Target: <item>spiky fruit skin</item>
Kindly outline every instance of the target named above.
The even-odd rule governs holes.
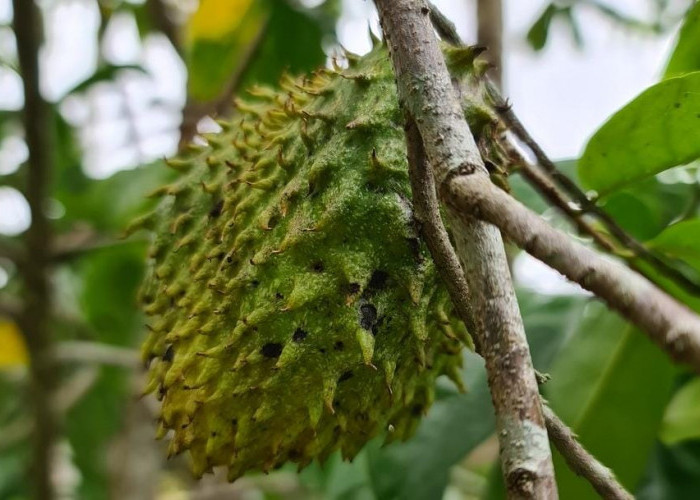
[[[251,469],[267,471],[291,460],[303,466],[340,448],[344,457],[351,459],[370,438],[385,432],[388,440],[408,438],[433,400],[435,379],[444,373],[459,384],[460,350],[467,338],[463,327],[454,318],[448,296],[419,237],[412,215],[402,120],[386,48],[378,47],[345,70],[321,70],[306,79],[283,79],[280,90],[256,88],[247,102],[237,101],[238,114],[219,133],[207,137],[208,145],[167,162],[182,173],[177,181],[154,194],[163,198],[155,212],[137,221],[133,227],[146,227],[155,234],[149,257],[152,263],[141,294],[151,329],[142,351],[151,368],[148,391],[155,391],[162,401],[160,435],[172,430],[170,454],[190,450],[194,473],[198,476],[216,466],[227,466],[231,481]],[[465,114],[482,120],[489,114],[474,100],[465,101]],[[461,78],[476,78],[471,71],[462,71]]]

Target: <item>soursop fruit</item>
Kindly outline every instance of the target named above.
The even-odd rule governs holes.
[[[153,194],[162,198],[155,211],[134,222],[132,229],[145,228],[153,232],[149,271],[140,295],[151,330],[142,350],[151,374],[147,392],[155,392],[162,402],[158,435],[170,434],[170,455],[189,450],[197,477],[217,466],[226,466],[231,481],[249,470],[267,471],[292,460],[302,467],[339,449],[350,460],[370,438],[383,433],[389,441],[408,438],[434,399],[435,378],[445,374],[460,385],[461,348],[469,339],[454,313],[412,216],[402,115],[398,107],[394,79],[386,47],[378,45],[365,57],[348,56],[349,68],[322,69],[302,78],[283,77],[279,89],[254,87],[246,100],[236,100],[236,115],[221,124],[222,132],[206,136],[207,146],[195,147],[166,163],[180,172],[176,181]],[[454,76],[462,83],[465,114],[476,133],[489,138],[494,121],[479,80],[484,68],[475,57],[479,50],[451,48],[446,55]]]

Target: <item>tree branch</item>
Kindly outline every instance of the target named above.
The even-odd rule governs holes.
[[[608,305],[641,329],[676,361],[688,364],[700,373],[700,317],[641,276],[616,262],[604,258],[548,225],[544,220],[479,174],[475,169],[470,170],[464,169],[443,185],[442,190],[445,201],[454,210],[469,214],[495,225],[517,245],[605,301]]]
[[[142,365],[141,360],[138,352],[133,349],[102,343],[87,341],[62,341],[55,346],[55,358],[58,363],[85,363],[115,366],[131,369],[139,369]]]
[[[522,172],[526,178],[539,192],[571,218],[581,232],[590,235],[602,249],[615,253],[613,243],[581,218],[587,213],[594,215],[623,246],[633,252],[634,256],[626,261],[640,274],[646,274],[633,263],[633,257],[641,258],[652,265],[655,269],[675,282],[687,291],[700,296],[700,285],[687,277],[681,272],[668,264],[627,233],[617,224],[615,220],[586,195],[575,183],[560,171],[522,124],[512,108],[499,92],[494,83],[489,83],[489,91],[497,104],[495,108],[506,125],[520,141],[529,148],[537,160],[538,165],[546,174],[542,174],[534,168],[523,169]],[[453,23],[440,12],[432,3],[428,1],[431,11],[430,16],[435,28],[443,39],[452,45],[464,45]],[[551,182],[550,178],[570,196],[581,207],[578,211],[572,209],[568,202],[564,201],[556,186]]]
[[[51,301],[48,275],[50,239],[50,227],[44,209],[48,194],[52,150],[50,109],[40,93],[38,57],[42,38],[40,13],[33,0],[13,0],[14,26],[20,71],[22,75],[24,94],[24,128],[29,153],[27,179],[25,194],[32,214],[31,224],[26,234],[26,265],[22,267],[25,291],[24,308],[22,312],[20,326],[26,337],[31,360],[30,367],[31,377],[30,396],[35,424],[33,462],[30,475],[36,497],[45,500],[52,500],[55,494],[52,482],[52,469],[51,456],[56,433],[56,421],[51,403],[55,378],[53,371],[49,317]]]
[[[150,16],[156,26],[168,39],[178,54],[182,57],[183,53],[179,27],[173,20],[168,7],[163,0],[147,0],[147,6]]]
[[[470,294],[460,265],[440,216],[433,178],[428,165],[417,128],[412,122],[407,128],[407,139],[410,177],[412,186],[414,215],[420,226],[421,234],[428,247],[442,281],[446,284],[457,313],[470,331],[475,328],[469,298]],[[545,404],[543,409],[549,438],[565,459],[570,468],[577,474],[583,477],[606,499],[628,500],[633,497],[618,483],[610,470],[601,464],[578,443],[572,431]]]
[[[598,493],[602,498],[612,500],[630,500],[634,498],[616,479],[612,471],[599,462],[577,441],[573,433],[556,415],[545,403],[544,410],[549,438],[555,445],[565,460],[570,469],[578,475],[584,477]]]
[[[700,317],[659,289],[646,279],[622,266],[604,259],[585,247],[570,240],[564,234],[553,229],[535,214],[489,182],[481,199],[469,197],[479,188],[472,186],[461,193],[456,193],[450,202],[496,225],[520,247],[603,299],[613,308],[642,329],[675,360],[689,364],[700,372]],[[501,105],[497,108],[515,134],[532,150],[543,169],[563,186],[579,203],[583,203],[614,225],[611,217],[589,200],[573,181],[561,173],[525,129],[492,84],[490,91]],[[440,34],[451,43],[461,43],[453,25],[440,14],[430,16]],[[542,191],[548,191],[548,179],[533,170],[532,178]],[[563,198],[555,201],[565,211]],[[506,202],[505,206],[499,211],[499,202]],[[551,191],[547,196],[562,196]],[[603,247],[610,242],[599,242]]]
[[[700,285],[687,277],[681,272],[667,263],[626,232],[609,214],[602,209],[581,190],[574,182],[561,172],[532,137],[522,124],[512,109],[502,97],[493,84],[491,84],[489,90],[494,100],[498,103],[495,108],[509,129],[521,141],[531,150],[537,160],[539,167],[543,170],[581,207],[578,212],[578,216],[589,213],[596,217],[615,238],[636,257],[646,261],[658,271],[672,280],[689,292],[695,295],[700,295]],[[527,177],[531,182],[537,183],[537,178]],[[645,275],[641,270],[636,269],[640,274]],[[532,172],[523,171],[527,175]],[[628,259],[631,263],[633,259]]]
[[[508,268],[502,240],[498,230],[473,218],[453,211],[449,215],[469,289],[474,292],[470,300],[473,322],[471,333],[485,361],[496,414],[504,477],[511,498],[556,498],[557,494],[549,447],[536,380]],[[438,186],[460,169],[471,167],[485,179],[489,178],[452,86],[451,80],[428,17],[430,10],[422,0],[375,0],[396,73],[399,99],[407,119],[410,139],[421,139],[428,159],[433,167]],[[415,132],[410,131],[415,120]]]

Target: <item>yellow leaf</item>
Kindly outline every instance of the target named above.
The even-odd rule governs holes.
[[[187,32],[189,42],[199,39],[217,40],[234,31],[239,25],[244,16],[254,2],[254,0],[201,0],[198,8],[189,20]]]
[[[24,366],[28,364],[28,354],[24,340],[18,327],[12,322],[0,320],[0,369],[11,368],[19,366]]]

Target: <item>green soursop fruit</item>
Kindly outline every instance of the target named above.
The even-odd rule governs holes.
[[[253,469],[267,471],[292,460],[302,467],[339,449],[345,458],[353,458],[368,440],[382,433],[389,440],[408,438],[433,401],[436,378],[445,374],[460,385],[461,348],[468,339],[463,326],[455,318],[450,301],[413,221],[402,115],[398,107],[394,79],[386,47],[378,46],[362,59],[348,54],[349,69],[322,69],[302,79],[283,78],[280,89],[252,88],[249,99],[236,101],[237,115],[222,124],[222,132],[205,137],[209,143],[166,162],[181,173],[176,181],[153,194],[162,198],[155,211],[134,222],[132,229],[147,228],[155,235],[149,254],[150,270],[140,293],[150,330],[142,351],[151,371],[147,392],[155,392],[162,402],[159,435],[171,432],[170,455],[189,450],[197,477],[217,466],[227,466],[230,481]],[[477,49],[449,49],[448,59],[454,76],[473,91],[463,94],[465,113],[476,133],[487,136],[495,120],[482,96]]]

